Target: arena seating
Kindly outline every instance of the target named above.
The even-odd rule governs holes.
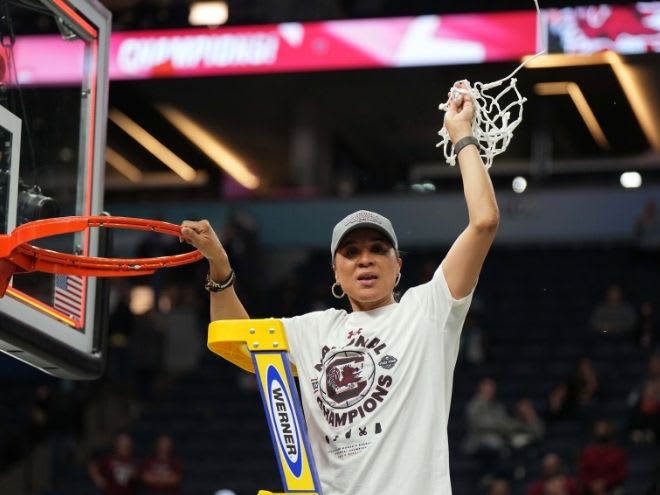
[[[461,359],[457,365],[449,430],[454,495],[472,495],[481,492],[477,462],[463,452],[462,444],[465,433],[465,406],[480,379],[488,375],[497,381],[500,399],[510,408],[520,398],[530,398],[542,415],[550,387],[570,376],[580,356],[590,356],[600,376],[604,389],[595,408],[598,416],[611,420],[618,430],[617,441],[626,448],[629,458],[629,474],[626,486],[626,495],[642,495],[651,482],[651,476],[660,454],[660,447],[634,444],[627,437],[627,396],[643,375],[645,356],[630,336],[614,337],[593,334],[587,326],[591,309],[600,299],[607,284],[614,282],[621,284],[629,300],[636,304],[649,298],[660,308],[655,284],[658,279],[657,268],[639,265],[630,249],[623,247],[580,247],[552,249],[533,247],[511,249],[499,248],[492,253],[482,274],[475,303],[481,326],[488,332],[489,343],[484,364],[472,365]],[[258,489],[278,490],[280,485],[258,393],[248,387],[238,387],[240,371],[207,352],[199,368],[179,382],[170,393],[156,402],[148,403],[131,429],[140,455],[146,454],[157,434],[168,431],[173,435],[178,454],[185,462],[184,495],[211,495],[219,488],[230,488],[240,495],[254,495]],[[541,457],[548,452],[558,452],[573,474],[581,447],[589,440],[589,428],[584,420],[548,422],[544,441],[512,459],[511,481],[514,495],[522,495],[530,481],[537,475]],[[414,284],[422,267],[430,260],[440,260],[444,250],[405,256],[404,284]],[[326,253],[314,253],[299,271],[305,274],[303,281],[315,277],[332,282]],[[63,491],[51,491],[48,495],[94,493],[82,469]],[[311,304],[309,292],[300,294],[301,304]]]

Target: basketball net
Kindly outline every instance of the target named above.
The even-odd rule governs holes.
[[[472,100],[474,108],[474,117],[472,123],[473,136],[479,141],[479,151],[486,168],[490,168],[494,157],[500,154],[506,150],[513,136],[513,132],[522,121],[523,113],[523,106],[527,99],[520,94],[516,85],[517,81],[513,76],[529,62],[539,56],[546,53],[545,48],[525,61],[506,77],[496,81],[488,83],[477,82],[472,85],[467,80],[463,81],[467,89],[451,88],[449,98],[460,99],[462,94],[468,94]],[[445,127],[438,132],[442,140],[435,146],[442,147],[447,163],[453,167],[456,163],[456,157],[453,144]],[[537,14],[537,23],[540,28],[540,12],[538,1],[534,0]],[[443,103],[438,106],[445,113],[449,107],[449,103]]]

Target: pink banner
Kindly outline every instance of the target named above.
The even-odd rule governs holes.
[[[13,63],[15,67],[15,75],[19,83],[24,84],[81,84],[83,75],[84,45],[83,41],[74,41],[64,42],[60,36],[18,36],[11,54],[7,48],[2,48],[2,58],[7,61],[3,65],[9,69]],[[15,78],[13,71],[7,70],[3,77],[3,81],[11,81]]]
[[[348,21],[335,21],[305,24],[291,23],[254,28],[248,27],[207,30],[184,30],[165,32],[138,32],[118,33],[112,36],[110,77],[114,79],[128,79],[158,77],[183,77],[227,74],[413,66],[470,63],[516,59],[535,52],[535,16],[533,11],[483,15],[428,16],[423,17]]]
[[[536,11],[339,21],[300,24],[296,23],[248,27],[125,32],[114,33],[111,37],[109,79],[141,79],[165,77],[192,77],[231,74],[446,65],[518,60],[523,56],[536,53],[538,40]],[[660,52],[660,2],[646,2],[628,6],[598,6],[547,11],[551,49],[575,53],[591,53],[608,48],[627,53]],[[15,46],[14,59],[19,79],[22,83],[73,83],[81,80],[83,57],[82,42],[66,42],[57,36],[18,37]]]
[[[321,22],[317,23],[289,23],[262,26],[127,32],[113,33],[111,37],[109,72],[110,79],[141,79],[163,77],[190,77],[232,74],[438,65],[513,60],[535,52],[536,28],[535,12],[521,12]],[[64,42],[57,36],[24,36],[17,39],[14,49],[14,60],[20,82],[26,84],[64,84],[80,82],[83,64],[83,43]]]

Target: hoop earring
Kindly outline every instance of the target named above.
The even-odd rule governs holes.
[[[345,293],[339,284],[335,282],[331,287],[331,292],[334,298],[335,297],[337,299],[342,299],[345,295]],[[341,291],[341,294],[338,295],[336,292],[336,287],[339,287]]]
[[[401,273],[400,271],[397,275],[397,277],[395,283],[395,287],[397,287],[401,279]]]

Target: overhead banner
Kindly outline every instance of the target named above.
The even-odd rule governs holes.
[[[615,6],[601,5],[566,8],[546,11],[546,16],[549,50],[553,52],[572,54],[590,54],[606,50],[624,54],[660,53],[660,2],[643,2],[632,5],[619,5]]]
[[[161,77],[184,77],[228,74],[396,67],[476,63],[517,59],[535,51],[535,14],[527,12],[481,15],[426,16],[409,18],[333,21],[307,24],[291,23],[259,27],[230,28],[214,30],[184,30],[169,32],[144,32],[118,33],[112,38],[110,75],[118,79]]]
[[[260,26],[121,32],[111,34],[109,79],[120,80],[326,70],[387,68],[465,64],[516,60],[539,51],[541,40],[548,40],[550,51],[582,54],[611,49],[625,54],[660,52],[660,2],[642,2],[626,6],[596,6],[547,10],[543,12],[542,32],[537,32],[538,24],[535,11],[411,17],[281,24]],[[21,84],[65,84],[75,82],[83,57],[78,44],[53,43],[54,36],[18,36],[11,54],[5,46],[3,58],[12,58]]]

